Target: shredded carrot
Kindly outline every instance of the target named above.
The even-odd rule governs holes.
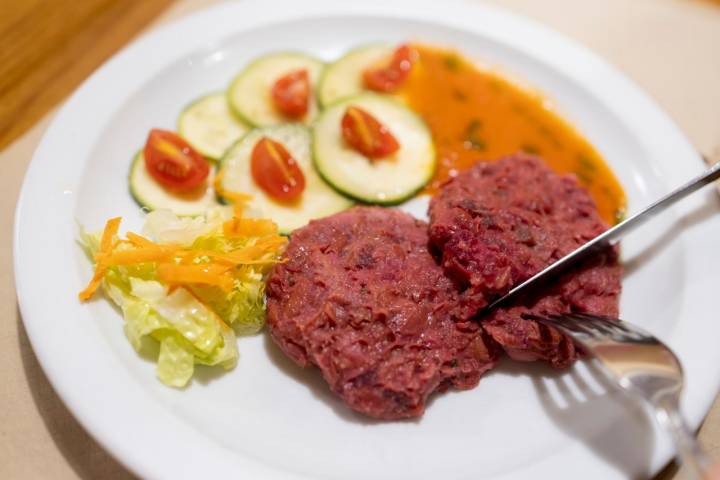
[[[287,244],[288,238],[284,236],[280,235],[270,235],[261,238],[256,242],[255,246],[262,246],[265,248],[275,249],[280,246]]]
[[[113,241],[117,234],[122,218],[120,217],[116,217],[107,221],[106,225],[103,232],[101,239],[100,248],[100,252],[106,253],[110,251],[112,246]]]
[[[178,252],[179,262],[180,265],[195,265],[195,259],[200,257],[207,256],[200,253],[202,252],[198,250],[188,251]]]
[[[243,249],[226,254],[226,255],[222,258],[230,263],[237,265],[240,264],[248,264],[254,261],[259,257],[266,253],[266,249],[260,246],[251,246]]]
[[[221,184],[222,183],[223,171],[221,170],[215,177],[213,184],[214,188],[218,195],[232,202],[234,207],[234,213],[235,217],[240,218],[247,203],[253,199],[252,195],[244,193],[230,191],[223,188]]]
[[[114,251],[108,254],[103,254],[105,266],[127,265],[149,262],[167,261],[174,257],[180,249],[180,246],[169,244],[158,244],[146,238],[132,232],[126,233],[127,243],[138,248]]]
[[[131,232],[127,232],[127,240],[118,240],[117,235],[121,218],[115,218],[108,221],[102,235],[99,248],[95,255],[96,265],[93,277],[87,286],[79,295],[80,301],[86,301],[94,295],[108,269],[115,266],[140,264],[150,262],[157,263],[157,272],[159,280],[174,288],[187,284],[196,284],[216,286],[229,292],[234,286],[234,269],[241,265],[260,265],[276,263],[278,250],[287,242],[287,238],[278,235],[276,223],[266,219],[244,219],[240,217],[239,208],[233,219],[223,224],[223,233],[230,238],[256,237],[254,244],[226,253],[222,251],[190,249],[174,244],[163,244],[154,242],[140,235]],[[236,197],[239,201],[246,201],[251,197],[238,193]]]
[[[152,247],[157,245],[157,244],[146,238],[132,232],[128,232],[126,235],[127,239],[134,245],[140,247]]]
[[[175,256],[176,250],[165,246],[154,246],[144,248],[115,251],[106,257],[104,262],[106,266],[129,265],[141,263],[167,261],[171,259]]]
[[[246,205],[251,199],[252,201],[252,196],[247,194],[225,191],[225,197],[233,202],[233,209],[234,217],[241,218]]]
[[[100,247],[96,257],[96,263],[94,275],[84,290],[80,292],[78,296],[81,301],[87,301],[93,296],[99,286],[108,267],[101,259],[105,256],[109,254],[113,246],[113,242],[117,234],[122,218],[116,217],[107,221],[101,238]]]
[[[236,217],[228,221],[223,224],[223,233],[230,238],[254,236],[258,237],[275,234],[277,233],[277,226],[272,220],[264,219],[240,218]]]
[[[288,241],[283,237],[277,236],[275,237],[267,237],[258,241],[255,245],[248,246],[225,254],[217,259],[228,262],[234,265],[244,264],[263,263],[272,262],[273,259],[263,260],[263,257],[276,252],[279,247]]]
[[[233,267],[243,264],[249,265],[254,264],[268,264],[277,262],[274,258],[252,258],[249,253],[238,256],[238,252],[246,252],[246,249],[251,248],[253,252],[257,253],[256,257],[267,256],[267,247],[258,250],[254,247],[246,247],[243,249],[228,253],[224,253],[210,250],[190,250],[178,253],[178,255],[181,259],[180,264],[194,264],[194,260],[198,258],[209,258],[212,263],[218,263]]]
[[[256,245],[248,247],[226,254],[223,259],[236,265],[241,264],[249,264],[256,263],[259,257],[266,255],[271,247],[267,245]]]
[[[160,264],[157,269],[160,280],[169,284],[182,284],[189,283],[210,285],[217,286],[226,291],[230,291],[233,286],[233,278],[227,274],[228,268],[219,265],[211,264],[189,265],[180,265],[172,263]]]
[[[213,187],[217,193],[218,195],[222,196],[223,192],[223,190],[222,185],[221,185],[224,174],[223,170],[220,170],[215,176],[213,183]]]
[[[99,265],[96,269],[95,273],[91,280],[84,290],[80,292],[78,296],[81,301],[86,301],[90,299],[94,294],[99,286],[106,269],[106,267]]]
[[[225,253],[212,250],[192,249],[194,250],[186,250],[178,253],[177,255],[180,259],[180,264],[194,264],[195,260],[198,259],[205,260],[207,257],[211,263],[222,263],[233,267],[235,264],[228,261],[224,258],[226,255]]]

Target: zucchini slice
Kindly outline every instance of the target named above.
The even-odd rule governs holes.
[[[207,95],[192,102],[182,111],[177,121],[178,133],[200,153],[209,159],[217,161],[221,158],[227,148],[249,131],[249,127],[242,122],[233,114],[228,105],[224,91]]]
[[[366,90],[363,84],[363,73],[367,68],[392,56],[395,47],[387,45],[374,45],[352,49],[342,57],[327,67],[321,78],[318,90],[318,96],[321,106],[326,107],[341,99],[358,94]]]
[[[273,53],[259,58],[246,67],[232,82],[227,93],[230,106],[235,113],[249,124],[256,127],[265,127],[285,123],[290,121],[274,108],[271,93],[272,87],[275,81],[282,76],[292,71],[300,69],[307,69],[313,93],[324,68],[324,63],[316,59],[303,54],[295,53]],[[317,103],[316,96],[312,93],[308,111],[301,123],[310,124],[316,116],[319,109]]]
[[[400,203],[416,194],[433,176],[436,164],[435,151],[431,135],[423,121],[413,112],[391,97],[368,93],[342,100],[328,107],[317,120],[313,129],[313,156],[316,168],[322,177],[339,191],[362,202],[386,205],[392,205]],[[342,137],[341,120],[348,106],[356,106],[368,112],[384,125],[398,140],[400,147],[398,151],[389,157],[372,161],[348,146]]]
[[[204,188],[193,194],[180,194],[169,191],[155,181],[146,169],[143,152],[139,151],[135,156],[132,162],[129,175],[129,190],[135,201],[143,208],[148,210],[163,209],[168,209],[179,216],[193,216],[203,214],[210,207],[218,205],[215,193],[212,187],[214,177],[212,167]]]
[[[339,194],[322,180],[313,167],[311,157],[311,134],[307,128],[299,124],[284,124],[251,131],[227,151],[221,162],[220,171],[221,178],[220,183],[221,191],[226,190],[231,192],[246,193],[254,196],[247,206],[255,216],[271,219],[277,223],[281,233],[288,234],[312,220],[333,214],[349,207],[353,204],[351,200]],[[254,181],[251,172],[251,154],[257,142],[263,137],[267,137],[282,144],[298,163],[305,177],[305,189],[298,201],[290,204],[278,202],[264,192]]]

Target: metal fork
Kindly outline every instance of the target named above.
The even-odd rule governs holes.
[[[680,413],[679,400],[683,385],[683,371],[678,359],[670,349],[650,333],[622,320],[586,314],[574,313],[558,315],[539,316],[530,314],[524,317],[556,328],[567,334],[587,353],[595,357],[621,388],[640,397],[652,407],[656,420],[672,435],[680,457],[699,478],[707,478],[711,463]]]

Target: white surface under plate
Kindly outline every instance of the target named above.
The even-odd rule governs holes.
[[[263,335],[238,340],[241,357],[237,369],[221,376],[202,369],[191,387],[181,391],[165,387],[154,378],[154,363],[139,358],[123,335],[121,315],[102,299],[81,306],[76,295],[92,273],[76,242],[77,222],[96,230],[111,216],[124,215],[126,228],[138,228],[142,217],[127,191],[126,178],[130,158],[144,142],[150,127],[173,128],[178,112],[190,99],[225,87],[241,66],[266,51],[293,49],[332,59],[350,47],[366,43],[415,39],[456,48],[468,56],[524,80],[545,93],[605,156],[627,191],[631,212],[702,169],[701,160],[675,126],[639,89],[596,56],[543,27],[496,9],[462,3],[290,1],[251,1],[221,5],[155,31],[127,47],[93,75],[62,107],[39,147],[27,174],[16,214],[15,267],[20,307],[32,344],[52,384],[85,428],[124,464],[144,478],[210,478],[225,475],[244,478],[345,478],[349,479],[488,478],[566,478],[605,479],[645,476],[661,467],[671,454],[669,443],[634,403],[608,390],[584,364],[559,374],[540,366],[505,361],[473,390],[436,395],[421,420],[400,422],[372,422],[350,412],[328,390],[317,371],[298,369]],[[715,254],[720,227],[712,191],[701,192],[624,242],[625,272],[622,312],[624,318],[641,324],[674,346],[688,373],[683,408],[694,426],[699,424],[720,385],[720,323],[715,312],[720,255]]]

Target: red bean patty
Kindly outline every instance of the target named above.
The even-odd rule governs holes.
[[[353,409],[376,418],[393,419],[421,416],[426,400],[432,392],[449,388],[468,389],[476,386],[481,375],[495,365],[499,349],[477,324],[459,309],[459,292],[428,250],[427,225],[398,210],[367,207],[358,207],[314,222],[293,233],[285,254],[286,262],[275,265],[267,284],[267,320],[272,337],[284,352],[301,366],[316,365],[332,389]]]
[[[574,175],[556,175],[538,158],[525,155],[515,155],[490,163],[479,163],[446,184],[430,203],[430,240],[440,252],[443,270],[462,288],[461,300],[471,308],[478,310],[553,262],[604,231],[607,227],[600,217],[593,201],[585,189],[579,186]],[[526,313],[556,313],[574,311],[617,316],[622,269],[618,262],[617,250],[609,249],[565,274],[533,296],[521,299],[509,307],[497,309],[481,320],[483,327],[506,351],[512,358],[520,360],[545,360],[556,367],[565,367],[577,357],[572,341],[555,330],[521,318]]]

